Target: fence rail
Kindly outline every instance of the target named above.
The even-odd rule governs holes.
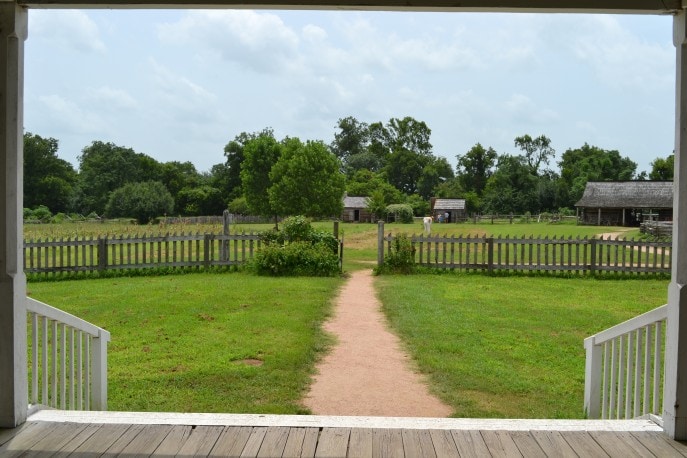
[[[416,265],[432,268],[473,271],[516,271],[594,273],[608,272],[641,273],[670,273],[671,265],[670,242],[653,242],[615,238],[546,237],[542,238],[527,237],[523,238],[475,236],[410,235],[409,238],[413,248]],[[384,252],[390,252],[395,238],[393,234],[384,235],[384,223],[378,225],[378,264],[384,263]]]
[[[26,301],[29,324],[29,349],[30,403],[34,405],[40,404],[55,408],[74,410],[107,410],[107,344],[111,338],[109,332],[79,318],[28,297]]]
[[[668,307],[664,305],[651,311],[589,337],[584,342],[586,353],[584,407],[588,418],[615,419],[627,419],[649,414],[660,415],[662,408],[661,397],[665,342],[664,331]]]

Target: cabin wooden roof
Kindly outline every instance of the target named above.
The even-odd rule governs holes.
[[[437,198],[434,202],[433,210],[465,210],[466,203],[465,199],[449,199]]]
[[[369,198],[365,197],[345,196],[343,202],[344,208],[355,208],[362,209],[367,208],[369,202]]]
[[[619,181],[617,182],[588,182],[582,198],[576,203],[576,207],[609,208],[649,208],[653,209],[666,208],[672,208],[673,202],[673,181]]]

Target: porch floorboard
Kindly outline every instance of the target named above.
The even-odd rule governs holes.
[[[9,458],[21,456],[54,457],[62,456],[85,457],[97,456],[158,457],[168,456],[325,457],[381,456],[398,457],[565,457],[570,456],[651,457],[687,457],[687,443],[670,440],[654,422],[646,420],[605,421],[583,420],[513,420],[385,418],[379,417],[327,417],[305,416],[181,414],[80,412],[46,411],[31,416],[25,424],[15,429],[0,429],[0,456]]]

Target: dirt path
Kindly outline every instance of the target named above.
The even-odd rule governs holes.
[[[337,337],[337,344],[318,366],[318,372],[304,403],[316,415],[393,416],[418,417],[447,417],[453,410],[430,394],[422,376],[412,370],[409,357],[403,352],[399,339],[389,332],[372,284],[373,278],[369,270],[354,272],[344,286],[337,300],[333,318],[325,324],[325,329]]]

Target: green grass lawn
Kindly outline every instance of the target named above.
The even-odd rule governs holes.
[[[112,335],[109,351],[109,410],[201,412],[268,413],[294,414],[306,412],[299,402],[310,381],[315,362],[330,342],[320,327],[330,310],[332,297],[343,280],[338,278],[274,278],[254,277],[242,273],[220,274],[197,273],[177,276],[126,278],[33,283],[28,288],[31,296],[109,330]]]
[[[257,413],[305,413],[300,401],[307,388],[317,360],[330,343],[320,327],[344,278],[266,278],[235,272],[29,283],[30,296],[83,318],[113,333],[109,353],[109,406],[110,410]],[[400,335],[420,370],[428,374],[434,391],[455,409],[455,417],[502,417],[581,418],[584,375],[583,338],[666,302],[666,280],[649,279],[601,280],[586,278],[526,277],[492,277],[464,274],[377,277],[376,283],[392,327]],[[527,236],[591,236],[620,229],[560,224],[477,224],[434,224],[433,233]],[[377,224],[339,224],[345,242],[344,271],[375,267],[377,252]],[[419,224],[385,224],[385,233],[421,233]],[[64,236],[75,227],[69,225],[43,225],[44,235]],[[232,233],[272,228],[268,225],[232,225]],[[135,234],[141,227],[108,227],[108,233]],[[320,229],[331,230],[332,222],[314,223]],[[176,229],[203,233],[205,227]],[[38,228],[29,227],[30,233],[39,238]]]
[[[376,283],[384,309],[393,329],[399,334],[421,371],[429,375],[434,392],[455,409],[454,417],[579,418],[583,416],[584,362],[583,338],[665,303],[667,281],[639,279],[623,280],[568,279],[547,277],[490,277],[479,275],[380,276]]]

